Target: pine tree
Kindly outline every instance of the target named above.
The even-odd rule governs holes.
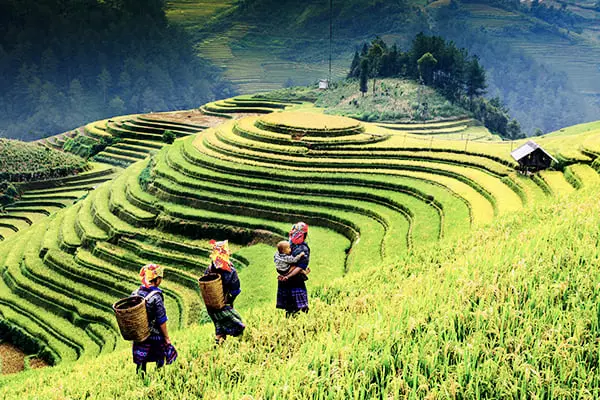
[[[485,89],[487,88],[486,79],[486,74],[484,68],[480,65],[479,60],[476,56],[469,63],[467,67],[467,71],[466,88],[467,94],[472,103],[473,98],[480,96],[485,93]]]
[[[107,93],[111,83],[111,76],[108,70],[104,67],[99,75],[98,74],[97,81],[99,86],[103,94],[103,101],[105,105],[107,101]]]
[[[368,92],[368,87],[369,69],[369,62],[367,58],[363,58],[360,64],[360,90],[364,98],[364,94]]]
[[[360,57],[358,51],[356,51],[353,59],[352,62],[348,76],[348,78],[358,78],[360,75]]]
[[[433,75],[434,69],[438,62],[438,61],[431,53],[427,52],[417,61],[418,68],[420,77],[426,85],[431,85],[433,82]]]

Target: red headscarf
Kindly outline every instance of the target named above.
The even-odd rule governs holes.
[[[305,222],[299,222],[294,225],[293,226],[289,233],[289,240],[294,244],[300,244],[304,242],[305,240],[306,235],[308,232],[308,226]]]

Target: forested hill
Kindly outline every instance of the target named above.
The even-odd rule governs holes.
[[[221,81],[215,68],[198,58],[186,33],[180,28],[169,25],[164,13],[164,0],[3,0],[0,4],[0,135],[29,140],[71,129],[90,121],[121,114],[191,108],[217,97],[230,95],[227,84]]]
[[[546,132],[571,124],[596,119],[600,109],[600,71],[597,60],[600,55],[600,40],[597,29],[600,14],[589,8],[583,9],[577,7],[578,0],[569,0],[564,7],[552,1],[531,3],[506,0],[401,0],[397,1],[333,0],[333,27],[334,77],[340,78],[346,75],[354,52],[378,35],[388,43],[398,43],[400,51],[406,51],[418,32],[443,36],[477,56],[488,72],[488,96],[501,98],[529,135],[539,128]],[[226,69],[226,75],[240,91],[249,93],[288,85],[307,84],[328,75],[329,2],[320,0],[245,0],[239,1],[175,0],[169,2],[168,13],[169,19],[185,27],[193,35],[200,53]],[[213,19],[206,17],[212,9]]]

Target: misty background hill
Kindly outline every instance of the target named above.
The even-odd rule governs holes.
[[[147,0],[3,0],[0,5],[0,136],[31,140],[69,130],[90,121],[124,114],[192,108],[211,100],[289,86],[311,84],[328,75],[329,40],[329,4],[327,0],[297,2],[289,0],[183,0],[177,1]],[[354,51],[377,36],[406,50],[417,33],[440,35],[479,56],[488,74],[488,97],[501,97],[527,134],[532,134],[538,129],[548,132],[573,124],[599,119],[600,104],[600,9],[595,1],[551,1],[527,3],[505,0],[478,1],[428,0],[333,0],[333,79],[341,79],[347,75]]]
[[[438,0],[434,2],[414,0],[387,1],[377,0],[333,0],[333,78],[343,78],[347,73],[354,51],[378,35],[389,43],[397,43],[405,50],[418,32],[441,35],[479,56],[488,73],[489,97],[500,96],[527,133],[531,134],[537,129],[549,132],[571,124],[598,119],[600,111],[600,16],[598,4],[583,1],[522,3],[508,0],[473,1]],[[329,2],[325,0],[296,2],[289,0],[248,0],[223,2],[183,0],[168,2],[167,14],[170,20],[184,26],[193,37],[198,53],[224,68],[225,76],[232,81],[239,92],[246,93],[275,89],[284,86],[309,84],[328,75],[329,30]]]

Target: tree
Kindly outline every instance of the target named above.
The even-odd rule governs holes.
[[[370,75],[373,79],[373,93],[375,93],[376,83],[376,79],[379,75],[381,67],[382,58],[384,54],[384,49],[378,41],[377,38],[373,43],[368,52],[367,57],[369,61]]]
[[[360,57],[358,51],[356,51],[350,67],[350,70],[348,74],[348,78],[358,78],[360,75]]]
[[[433,75],[436,64],[437,65],[438,61],[431,53],[427,52],[417,61],[418,68],[420,77],[426,85],[431,85],[433,82]]]
[[[120,115],[124,113],[126,109],[125,104],[125,103],[119,96],[115,96],[110,100],[109,104],[109,108],[111,112],[111,114],[116,115]]]
[[[106,104],[107,100],[107,93],[111,83],[111,76],[108,70],[104,67],[99,75],[98,74],[97,81],[98,85],[103,95],[103,103]]]
[[[483,95],[485,92],[487,87],[486,80],[486,74],[484,68],[480,65],[478,57],[474,57],[468,64],[467,68],[466,87],[467,94],[472,104],[473,98]]]
[[[361,93],[364,98],[364,94],[368,91],[369,65],[369,62],[367,58],[363,58],[361,61],[360,68],[360,89]]]
[[[508,129],[506,133],[508,137],[514,140],[519,139],[525,137],[521,130],[520,124],[514,119],[512,119],[508,124],[506,129]]]

